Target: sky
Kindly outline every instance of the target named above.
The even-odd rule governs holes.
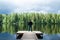
[[[0,0],[0,14],[5,13],[20,12],[32,12],[30,11],[37,12],[44,12],[42,13],[46,12],[59,13],[60,13],[60,0]]]

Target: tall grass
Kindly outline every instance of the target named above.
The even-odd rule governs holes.
[[[60,22],[60,14],[54,14],[50,13],[52,14],[47,13],[49,14],[36,13],[13,13],[11,14],[0,14],[0,27],[1,25],[0,29],[0,33],[1,31],[5,32],[9,32],[13,33],[13,31],[17,32],[19,30],[28,30],[28,26],[27,28],[28,25],[27,25],[30,20],[32,20],[33,24],[32,30],[37,30],[47,33],[60,33],[59,29],[60,31],[59,27],[57,27],[54,25],[58,24],[59,26]],[[49,26],[53,24],[54,26]],[[47,24],[49,25],[46,25]],[[38,25],[39,25],[39,26],[38,27]],[[45,26],[46,26],[46,27],[45,28]],[[1,30],[1,28],[2,28],[2,29]]]
[[[0,14],[0,23],[7,23],[10,24],[8,23],[13,24],[17,23],[15,24],[19,23],[17,24],[24,23],[26,24],[28,21],[32,20],[34,24],[35,23],[46,24],[60,24],[60,14],[48,14],[36,13],[15,13],[11,14]]]

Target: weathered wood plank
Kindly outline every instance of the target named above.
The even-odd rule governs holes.
[[[38,40],[36,33],[38,33],[39,34],[43,32],[37,31],[31,31],[33,32],[29,31],[18,31],[17,34],[19,34],[23,33],[23,35],[20,40]],[[19,39],[18,38],[18,40],[19,40]]]

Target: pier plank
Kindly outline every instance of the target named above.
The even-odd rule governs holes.
[[[38,40],[37,35],[36,37],[36,33],[42,33],[38,31],[37,32],[35,31],[30,32],[32,31],[18,31],[20,32],[16,32],[20,34],[21,33],[23,33],[23,35],[21,39],[19,40]]]

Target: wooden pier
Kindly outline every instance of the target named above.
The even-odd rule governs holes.
[[[43,33],[39,31],[31,31],[33,32],[29,31],[18,31],[17,34],[17,38],[15,39],[20,40],[37,40],[41,38],[42,40],[43,36]]]

